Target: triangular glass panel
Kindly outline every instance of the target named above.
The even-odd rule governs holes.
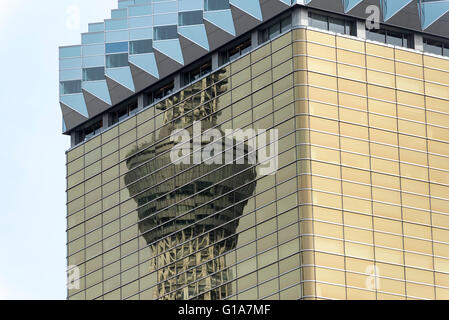
[[[106,69],[106,76],[130,90],[134,92],[135,90],[134,83],[132,77],[131,71],[129,67],[124,67],[122,68],[112,68]]]
[[[60,100],[63,104],[77,112],[86,117],[89,117],[87,107],[84,98],[84,96],[81,92],[80,94],[76,94],[64,95],[61,96]]]
[[[424,30],[434,23],[445,14],[449,11],[449,1],[437,1],[433,2],[421,2],[421,19],[422,29]]]
[[[181,47],[179,40],[180,39],[169,39],[171,40],[166,40],[154,41],[153,44],[153,48],[158,51],[172,59],[183,65],[184,64],[184,60]]]
[[[133,64],[153,76],[157,78],[159,78],[159,74],[157,65],[154,53],[147,53],[149,54],[145,54],[133,55],[129,56],[129,62]]]
[[[205,19],[219,28],[225,31],[234,36],[236,36],[236,33],[234,23],[232,16],[231,10],[221,10],[219,11],[210,11],[204,12],[204,19]]]
[[[347,13],[353,9],[356,6],[364,0],[343,0],[344,9],[345,13]]]
[[[260,1],[258,0],[230,0],[230,4],[236,7],[252,16],[257,19],[261,21],[263,20],[261,7],[260,6]]]
[[[100,81],[89,81],[83,82],[82,87],[83,89],[106,103],[110,105],[112,104],[109,92],[107,85],[106,80],[102,80]]]
[[[190,26],[179,26],[178,29],[178,33],[184,37],[200,46],[209,51],[209,44],[207,35],[206,30],[204,25],[192,25]]]

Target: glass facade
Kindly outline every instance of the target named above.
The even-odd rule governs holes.
[[[295,35],[295,67],[296,97],[302,100],[296,102],[298,136],[303,145],[299,147],[300,188],[301,240],[303,271],[303,298],[360,299],[449,299],[448,221],[449,207],[449,157],[449,94],[447,76],[449,61],[417,52],[314,31],[296,30]]]
[[[283,34],[200,79],[182,90],[163,99],[67,152],[68,265],[80,269],[81,287],[68,292],[69,299],[443,299],[449,299],[449,102],[448,59],[323,31],[301,28]],[[194,121],[199,121],[205,129],[277,129],[279,166],[271,175],[261,175],[258,169],[265,164],[172,164],[168,152],[177,143],[170,140],[170,133],[179,128],[192,133]],[[249,151],[250,140],[243,147]]]
[[[296,144],[292,31],[284,35],[212,73],[201,78],[181,91],[163,99],[67,153],[68,217],[68,265],[80,268],[81,288],[68,291],[69,299],[295,299],[301,298],[300,242],[299,237],[298,169]],[[186,129],[191,133],[193,121],[200,121],[204,129],[217,128],[224,134],[227,128],[279,129],[279,169],[268,175],[259,175],[258,164],[217,164],[180,165],[170,162],[170,149],[175,145],[170,140],[170,133],[177,129]],[[248,141],[244,147],[249,158]]]

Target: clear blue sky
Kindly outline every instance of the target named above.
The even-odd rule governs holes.
[[[0,204],[0,299],[65,299],[66,267],[65,151],[69,148],[69,138],[61,134],[61,113],[58,101],[58,45],[80,44],[80,32],[86,32],[88,22],[98,22],[110,17],[110,10],[118,7],[116,0],[0,0],[0,59],[1,63],[0,92],[0,153]]]

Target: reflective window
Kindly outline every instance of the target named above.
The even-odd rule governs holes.
[[[98,134],[102,131],[102,127],[103,127],[102,121],[100,121],[89,127],[84,130],[85,140],[89,139],[94,136]]]
[[[106,58],[106,68],[112,68],[123,67],[128,66],[128,55],[126,52],[125,54],[121,54],[107,55]]]
[[[412,34],[408,32],[402,32],[393,30],[381,29],[383,28],[379,29],[366,30],[366,35],[367,39],[392,45],[405,47],[409,48],[413,48]]]
[[[61,93],[62,94],[71,94],[80,93],[82,92],[81,87],[81,80],[75,80],[71,81],[64,81],[60,83]]]
[[[157,89],[149,91],[150,92],[145,93],[147,105],[149,105],[155,102],[162,100],[165,96],[169,95],[173,92],[174,88],[174,82],[172,81],[167,84]]]
[[[367,39],[379,42],[386,43],[385,33],[381,32],[371,31],[372,30],[368,30],[366,31],[367,37]]]
[[[274,38],[278,35],[291,29],[292,22],[291,17],[291,15],[289,15],[277,20],[269,25],[263,29],[259,31],[259,44],[263,43],[269,40]]]
[[[125,9],[115,9],[111,11],[111,18],[114,19],[126,18],[127,16],[127,10]]]
[[[309,14],[309,25],[313,27],[338,33],[351,35],[355,35],[355,22],[353,21],[341,18],[332,17],[311,12]]]
[[[106,52],[107,54],[124,52],[128,52],[128,42],[119,42],[115,43],[107,43],[106,46]]]
[[[204,0],[204,7],[206,11],[222,10],[229,9],[230,9],[229,0]]]
[[[439,55],[449,56],[449,42],[447,43],[443,43],[442,41],[426,38],[424,38],[424,51],[427,52]]]
[[[178,37],[177,34],[177,25],[171,25],[167,26],[163,26],[155,27],[154,30],[154,40],[160,40],[175,39]]]
[[[129,14],[129,16],[138,16],[147,15],[151,14],[151,6],[149,5],[144,5],[140,6],[132,6],[128,8]]]
[[[182,84],[183,86],[188,84],[194,81],[211,72],[212,70],[212,64],[210,60],[208,60],[208,61],[202,64],[198,67],[190,71],[182,73]]]
[[[408,47],[408,38],[403,36],[404,35],[398,32],[387,32],[386,35],[386,43],[389,44],[393,45],[398,46]]]
[[[250,38],[245,40],[244,40],[238,44],[234,46],[233,46],[229,49],[224,50],[219,53],[219,60],[220,65],[222,65],[226,63],[234,60],[241,56],[250,51],[252,47],[252,43]]]
[[[111,123],[114,124],[119,122],[122,121],[130,116],[134,115],[137,111],[138,110],[137,103],[132,103],[121,108],[117,111],[113,112],[110,113]]]
[[[202,24],[203,22],[203,13],[202,9],[197,11],[181,12],[179,14],[179,24],[180,26],[193,25]]]
[[[83,71],[83,81],[89,81],[104,80],[105,78],[105,68],[103,67],[95,67],[93,68],[84,68]]]
[[[123,20],[117,19],[112,19],[110,20],[105,20],[105,30],[109,30],[107,31],[114,30],[125,29],[129,26],[128,25],[127,19],[121,19]],[[125,9],[125,13],[126,15],[126,11]]]
[[[153,51],[153,44],[151,39],[147,39],[149,40],[145,40],[131,41],[130,44],[130,54],[135,54],[152,53]]]
[[[76,143],[79,143],[87,140],[99,134],[103,129],[103,124],[102,120],[99,121],[94,123],[76,132],[75,137]]]
[[[161,100],[166,96],[170,95],[173,91],[174,87],[174,83],[172,82],[158,89],[153,92],[153,101],[156,102]]]
[[[329,19],[329,30],[333,32],[344,34],[350,34],[351,32],[349,25],[345,20],[333,18],[331,16]]]
[[[328,30],[328,17],[326,16],[313,13],[309,13],[309,25],[313,27],[325,30]]]

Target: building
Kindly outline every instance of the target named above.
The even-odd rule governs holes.
[[[64,133],[71,136],[71,147],[67,152],[67,183],[68,267],[79,272],[80,280],[68,289],[68,299],[449,299],[449,1],[393,0],[292,1],[288,0],[121,0],[105,22],[89,24],[89,32],[82,34],[82,45],[60,48],[60,86]],[[195,162],[195,127],[199,122],[201,135],[214,130],[223,136],[230,129],[276,130],[278,138],[266,148],[276,152],[277,166],[269,175],[259,172],[267,163],[250,163],[255,135],[239,143],[234,137],[224,136],[220,145],[235,143],[231,151],[244,150],[244,163],[224,161],[223,165]],[[170,151],[183,143],[170,138],[179,128],[193,136],[193,150],[186,165],[173,162]],[[200,150],[207,148],[202,140]],[[213,154],[220,160],[224,154]]]

